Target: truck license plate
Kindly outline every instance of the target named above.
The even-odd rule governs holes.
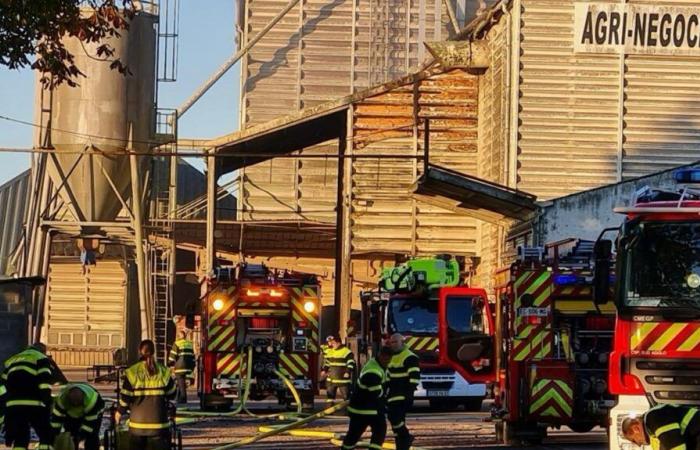
[[[446,390],[430,390],[428,391],[427,392],[427,396],[430,397],[448,397],[448,391]]]

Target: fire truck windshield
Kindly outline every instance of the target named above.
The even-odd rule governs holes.
[[[621,295],[625,309],[637,309],[662,308],[669,311],[700,310],[700,223],[674,222],[640,222],[627,232],[621,243],[623,257]]]
[[[434,300],[426,300],[422,298],[392,298],[389,303],[389,316],[388,320],[391,331],[395,333],[414,334],[437,334],[438,330],[438,301]]]

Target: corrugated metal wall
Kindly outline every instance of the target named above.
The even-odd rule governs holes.
[[[0,188],[0,209],[3,213],[0,216],[0,274],[6,274],[8,270],[8,263],[10,257],[22,238],[23,227],[27,211],[26,209],[29,202],[30,171],[28,170],[4,184]]]
[[[490,66],[483,75],[479,77],[479,91],[478,118],[479,122],[478,177],[507,186],[507,165],[509,106],[509,57],[510,57],[507,21],[503,19],[492,28],[486,37],[490,53]],[[493,277],[489,275],[502,264],[498,259],[501,243],[500,238],[501,230],[499,225],[478,221],[480,241],[479,252],[481,258],[474,283],[488,289],[492,289]]]
[[[575,54],[573,48],[574,0],[522,0],[520,118],[518,187],[544,198],[552,198],[647,174],[700,159],[700,111],[696,106],[700,100],[700,69],[696,58],[685,56],[626,55],[606,54]],[[626,3],[662,6],[699,6],[700,2],[688,0],[667,1],[631,0]]]
[[[422,41],[438,40],[447,36],[448,19],[441,0],[301,0],[248,54],[244,62],[242,86],[242,128],[257,124],[397,78],[416,69],[428,57]],[[251,220],[290,219],[315,220],[333,223],[335,217],[337,160],[330,159],[281,159],[265,162],[241,171],[241,218]],[[247,0],[245,10],[244,41],[255,35],[286,5],[287,0]],[[337,153],[337,141],[305,150],[304,153]]]
[[[620,64],[618,56],[573,54],[574,0],[523,0],[522,7],[519,134],[518,155],[518,188],[537,195],[543,199],[556,197],[617,181],[618,138],[620,106]]]
[[[45,330],[46,342],[52,356],[60,366],[69,366],[78,367],[112,363],[112,353],[119,348],[126,348],[127,324],[126,300],[127,296],[127,267],[123,260],[100,260],[84,275],[78,258],[53,258],[50,266],[48,282],[47,303],[45,314]]]
[[[430,119],[430,162],[469,174],[477,174],[477,113],[478,77],[461,70],[452,70],[360,101],[354,107],[353,154],[414,155],[423,157],[424,119]],[[402,254],[422,254],[451,253],[465,255],[475,255],[477,237],[475,220],[414,200],[411,195],[411,186],[422,171],[422,163],[416,159],[358,159],[353,162],[352,244],[354,254],[380,252]]]

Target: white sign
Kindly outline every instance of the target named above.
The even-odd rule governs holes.
[[[648,5],[638,5],[615,3],[592,3],[576,2],[575,10],[574,51],[578,53],[619,53],[623,51],[627,54],[678,55],[700,56],[700,7],[679,7]]]
[[[530,307],[528,308],[522,307],[518,309],[518,317],[547,317],[549,314],[549,307],[536,308],[538,307]]]

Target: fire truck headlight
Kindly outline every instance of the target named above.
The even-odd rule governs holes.
[[[218,311],[222,310],[224,306],[224,302],[222,299],[218,298],[219,299],[215,299],[212,303],[212,306],[214,310]]]
[[[311,313],[315,311],[316,307],[315,303],[312,301],[306,301],[304,304],[304,310],[309,313]]]

